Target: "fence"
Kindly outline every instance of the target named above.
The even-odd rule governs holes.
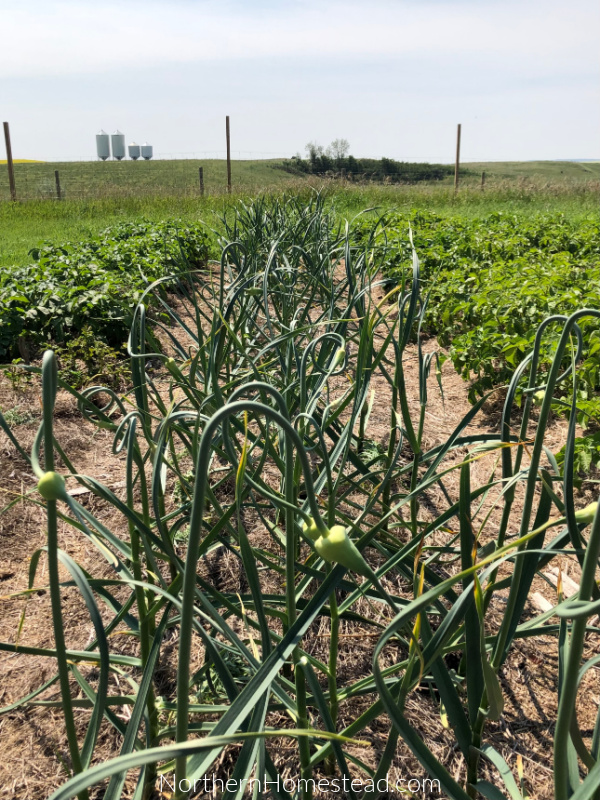
[[[94,161],[14,163],[16,198],[20,201],[64,199],[68,200],[128,197],[173,196],[177,197],[224,194],[228,191],[227,162],[223,154],[214,151],[205,153],[164,153],[149,161]],[[461,175],[461,185],[490,190],[507,181],[537,184],[549,181],[559,183],[574,181],[581,183],[600,180],[600,164],[552,163],[511,164],[501,165],[478,162],[461,164],[467,173]],[[282,170],[283,155],[245,151],[232,151],[232,191],[248,191],[297,185],[307,177]],[[11,196],[6,163],[0,163],[0,201],[9,201]],[[331,172],[318,179],[345,177],[359,183],[365,181],[359,177]],[[449,177],[432,184],[452,187],[453,179]],[[485,186],[481,179],[485,170]]]
[[[125,161],[14,162],[15,189],[17,200],[68,199],[85,199],[158,195],[193,196],[203,193],[214,194],[227,192],[227,161],[219,153],[208,153],[199,159],[196,154],[171,154],[148,161]],[[232,188],[248,190],[290,182],[294,177],[280,168],[283,158],[269,158],[263,154],[232,152]],[[11,199],[8,171],[5,164],[0,163],[0,201]]]

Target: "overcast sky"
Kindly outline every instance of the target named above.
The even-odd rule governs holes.
[[[463,160],[507,160],[600,158],[600,3],[596,0],[346,0],[123,0],[116,2],[81,0],[0,0],[0,119],[10,121],[14,157],[48,160],[95,158],[95,134],[101,128],[111,133],[118,127],[129,141],[153,143],[156,156],[224,156],[224,115],[230,114],[233,157],[255,158],[296,154],[311,140],[326,145],[334,138],[347,138],[355,156],[453,162],[457,122],[462,124]]]

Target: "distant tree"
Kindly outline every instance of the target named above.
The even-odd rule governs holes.
[[[312,141],[305,146],[305,149],[309,160],[313,163],[318,159],[322,157],[324,153],[324,148],[316,142]]]
[[[381,169],[384,176],[396,174],[398,171],[398,167],[397,162],[391,159],[383,157],[381,160]]]
[[[334,139],[327,149],[327,155],[336,160],[340,160],[344,159],[348,156],[350,149],[350,145],[347,139]]]
[[[331,177],[343,175],[370,181],[382,181],[388,183],[413,183],[440,181],[452,177],[454,173],[454,166],[427,163],[401,162],[390,158],[374,159],[364,158],[358,159],[349,154],[349,142],[344,139],[336,139],[325,149],[314,141],[309,142],[305,148],[308,158],[302,159],[299,154],[283,162],[281,168],[296,174],[310,174]],[[468,170],[461,168],[461,175],[471,174]]]
[[[360,173],[361,167],[359,161],[353,156],[349,154],[347,161],[347,166],[348,170],[352,173]]]

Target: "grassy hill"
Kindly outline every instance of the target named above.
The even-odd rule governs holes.
[[[225,160],[189,160],[116,161],[62,162],[15,162],[15,175],[18,198],[26,200],[55,198],[55,170],[59,171],[62,193],[66,199],[95,199],[109,197],[158,196],[199,196],[199,167],[203,168],[206,194],[220,194],[226,191],[227,174]],[[467,162],[463,165],[474,174],[463,179],[463,183],[478,183],[482,171],[486,171],[486,183],[490,185],[498,181],[525,179],[537,182],[583,182],[600,179],[600,162],[567,162],[534,161],[530,162]],[[254,192],[266,188],[278,188],[308,180],[305,176],[292,175],[281,169],[282,159],[268,160],[237,160],[232,162],[232,176],[233,190]],[[0,167],[0,201],[10,199],[7,170]],[[443,183],[453,182],[451,177]]]
[[[525,162],[467,162],[463,165],[468,169],[479,173],[486,171],[486,181],[497,179],[521,179],[525,178],[538,181],[561,182],[568,180],[579,181],[600,180],[600,161],[590,162],[555,161],[529,161]]]
[[[225,160],[189,160],[115,161],[15,163],[15,178],[18,199],[40,199],[55,197],[55,170],[59,171],[61,190],[66,198],[77,199],[169,194],[174,195],[197,195],[199,191],[199,167],[203,167],[205,188],[208,193],[214,194],[226,191],[227,173]],[[232,181],[234,189],[252,191],[269,186],[278,186],[295,180],[292,176],[280,169],[281,160],[232,161]],[[9,198],[9,191],[7,169],[0,169],[0,200]]]

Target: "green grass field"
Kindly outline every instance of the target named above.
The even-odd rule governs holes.
[[[54,162],[15,162],[15,176],[18,198],[24,200],[54,199],[56,195],[55,170],[59,172],[62,193],[66,199],[95,199],[149,195],[178,195],[195,197],[199,195],[199,167],[203,167],[206,192],[211,195],[225,193],[227,184],[226,162],[218,159],[206,160],[183,160],[124,161]],[[471,162],[464,165],[472,174],[462,179],[465,185],[479,184],[482,170],[486,172],[486,183],[493,188],[500,182],[532,181],[537,184],[574,182],[581,183],[600,179],[600,162],[533,162]],[[306,181],[307,177],[297,177],[281,169],[282,159],[266,160],[239,160],[232,162],[232,181],[234,191],[255,191],[268,187],[279,187]],[[7,170],[0,163],[0,200],[10,199]]]
[[[30,262],[28,251],[42,242],[77,241],[95,236],[99,231],[120,221],[182,219],[187,222],[203,219],[211,225],[230,203],[263,191],[305,193],[320,189],[328,193],[341,217],[352,216],[367,207],[395,208],[401,210],[424,208],[444,215],[456,213],[478,215],[500,210],[524,214],[561,212],[572,218],[598,214],[598,194],[600,183],[600,162],[507,162],[466,164],[474,173],[464,179],[457,197],[450,182],[414,186],[355,184],[293,176],[279,168],[280,160],[234,161],[232,165],[233,194],[226,194],[226,166],[223,160],[198,161],[194,160],[162,161],[146,162],[106,162],[22,163],[15,166],[18,203],[10,202],[6,167],[0,164],[0,266],[20,265]],[[59,170],[64,201],[55,201],[54,169]],[[206,195],[202,198],[199,193],[198,166],[203,166]],[[480,178],[483,169],[486,173],[485,191],[481,191]]]
[[[465,163],[465,167],[477,173],[486,172],[486,181],[494,181],[499,179],[526,180],[532,180],[538,182],[555,182],[568,181],[583,182],[591,180],[600,180],[600,161],[585,162],[539,161],[532,161],[528,162],[475,162]]]
[[[186,160],[113,161],[14,163],[18,199],[31,200],[54,199],[56,195],[55,170],[59,172],[62,193],[66,199],[100,199],[105,197],[118,198],[145,195],[178,195],[195,197],[199,196],[199,167],[203,168],[206,193],[217,194],[226,192],[227,177],[226,160]],[[281,160],[240,160],[233,162],[232,181],[235,190],[255,191],[266,186],[278,186],[298,180],[280,168]],[[8,172],[0,166],[0,199],[9,199]]]

